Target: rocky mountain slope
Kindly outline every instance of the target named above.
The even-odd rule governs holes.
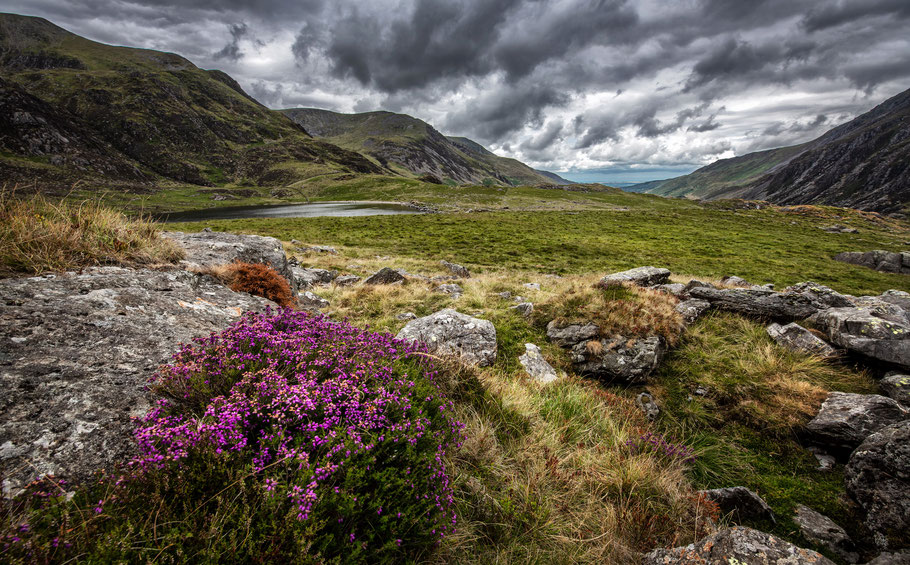
[[[350,150],[358,151],[373,158],[376,162],[394,172],[416,176],[431,175],[446,183],[501,185],[529,185],[571,184],[563,179],[553,178],[552,173],[539,172],[516,160],[498,156],[472,140],[460,137],[446,137],[424,121],[406,115],[383,111],[354,114],[343,114],[314,108],[295,108],[281,111],[313,135]]]
[[[905,209],[910,201],[910,89],[854,119],[805,144],[749,154],[730,159],[721,160],[685,176],[636,187],[638,191],[670,196],[682,196],[712,199],[734,197],[768,200],[780,204],[823,204],[883,212],[897,212]]]
[[[0,104],[0,174],[6,181],[48,184],[81,181],[100,183],[127,181],[139,185],[165,180],[206,186],[231,182],[271,186],[285,184],[306,176],[308,167],[360,173],[378,173],[381,169],[361,155],[312,138],[297,124],[251,99],[225,72],[202,70],[176,54],[101,44],[82,38],[39,18],[0,14]]]

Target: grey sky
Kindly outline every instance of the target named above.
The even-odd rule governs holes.
[[[445,133],[470,137],[497,151],[549,170],[596,171],[605,178],[642,180],[673,176],[720,158],[806,141],[910,86],[910,0],[374,0],[205,0],[191,3],[171,0],[0,0],[0,10],[44,17],[76,33],[102,42],[178,52],[203,68],[220,68],[231,74],[255,97],[272,108],[313,106],[348,112],[381,109],[404,112],[426,120]]]

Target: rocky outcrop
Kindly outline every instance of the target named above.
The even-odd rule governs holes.
[[[707,301],[716,308],[762,319],[768,319],[780,322],[789,322],[804,319],[814,314],[819,310],[819,306],[810,298],[801,293],[793,292],[779,292],[763,289],[743,289],[737,288],[719,289],[696,287],[689,290],[689,295],[693,298]]]
[[[161,236],[177,242],[185,250],[186,255],[182,263],[186,268],[204,268],[227,264],[235,261],[268,264],[288,280],[292,290],[297,290],[297,280],[280,241],[275,238],[255,235],[242,235],[222,232],[202,231],[194,233],[172,232],[162,232]]]
[[[910,274],[910,252],[892,252],[881,250],[863,252],[845,252],[835,255],[834,259],[840,261],[873,269],[879,271],[893,273]]]
[[[904,421],[881,429],[869,436],[853,453],[845,469],[845,483],[848,494],[859,504],[865,514],[865,525],[875,533],[876,544],[881,548],[898,549],[910,545],[910,421]]]
[[[868,395],[838,392],[831,392],[816,416],[806,426],[806,430],[814,443],[828,447],[835,451],[848,452],[860,445],[869,435],[887,426],[910,418],[910,412],[892,399],[878,395]]]
[[[738,524],[744,521],[764,520],[775,522],[773,511],[767,503],[759,496],[748,488],[740,486],[699,491],[701,495],[718,505],[720,512],[725,516],[729,517],[733,522]]]
[[[450,355],[458,357],[467,365],[480,366],[489,366],[495,362],[497,353],[496,330],[491,322],[462,314],[452,309],[444,309],[432,315],[410,321],[405,326],[397,335],[397,339],[424,343],[430,352],[442,355]]]
[[[827,334],[831,342],[849,350],[877,360],[910,368],[910,324],[901,321],[906,319],[905,311],[893,305],[894,311],[890,312],[877,308],[860,307],[848,308],[832,308],[819,313],[815,321]]]
[[[404,282],[406,279],[401,273],[388,267],[384,267],[363,281],[366,285],[386,285],[400,283]]]
[[[38,475],[52,474],[78,480],[127,460],[133,446],[131,416],[141,416],[150,405],[144,386],[155,370],[177,352],[179,344],[227,327],[246,310],[259,310],[272,303],[260,298],[232,291],[210,278],[183,271],[135,270],[107,267],[53,276],[0,280],[0,379],[4,383],[0,403],[0,460],[5,492],[13,492]]]
[[[893,399],[910,410],[910,375],[892,372],[885,375],[879,383],[882,392],[887,396]]]
[[[826,342],[794,322],[784,326],[773,323],[766,328],[768,335],[778,344],[790,350],[803,352],[824,357],[830,357],[836,355],[836,350]]]
[[[847,563],[856,563],[860,560],[854,543],[844,529],[827,517],[806,506],[797,505],[794,521],[799,527],[804,537],[815,544],[823,547],[835,554]]]
[[[461,265],[448,262],[448,261],[443,260],[439,263],[450,272],[457,277],[462,278],[470,278],[470,274],[469,270],[465,267]]]
[[[668,269],[645,266],[607,275],[601,279],[599,284],[602,286],[608,286],[613,284],[630,283],[645,287],[660,285],[667,282],[671,273]]]
[[[744,527],[734,527],[721,530],[688,546],[671,549],[658,549],[644,556],[642,565],[675,565],[694,564],[717,565],[834,565],[833,562],[816,552],[798,547],[770,534]]]
[[[554,368],[544,359],[539,348],[535,345],[530,343],[525,343],[525,353],[519,357],[519,361],[530,377],[539,383],[546,384],[557,380],[558,376]]]
[[[643,382],[659,365],[667,351],[666,341],[660,336],[634,337],[615,336],[611,338],[576,343],[571,350],[571,357],[574,369],[578,374],[602,379],[608,381],[617,381],[630,384]]]

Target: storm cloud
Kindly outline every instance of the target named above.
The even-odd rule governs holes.
[[[720,158],[811,139],[910,86],[910,3],[905,0],[687,0],[673,3],[660,0],[335,0],[201,0],[190,4],[173,0],[0,0],[1,11],[41,16],[76,33],[102,42],[178,52],[204,68],[221,68],[236,78],[252,95],[271,108],[311,105],[346,112],[385,109],[407,113],[428,121],[445,134],[467,136],[536,167],[616,176],[673,176]]]

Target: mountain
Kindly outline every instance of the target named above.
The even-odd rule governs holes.
[[[735,197],[766,200],[783,205],[802,204],[818,204],[847,207],[886,213],[899,212],[910,206],[910,89],[893,97],[851,121],[834,128],[815,140],[800,145],[769,150],[718,161],[684,176],[643,187],[646,192],[668,196],[683,196],[709,199]]]
[[[77,36],[41,18],[0,13],[0,176],[5,182],[37,184],[126,182],[131,185],[156,185],[164,181],[202,185],[233,183],[267,186],[289,184],[315,171],[379,173],[381,168],[359,154],[312,138],[305,130],[281,114],[264,107],[242,91],[239,85],[224,72],[202,70],[178,55],[156,51],[105,45]]]
[[[562,178],[559,182],[547,173],[539,172],[516,160],[498,156],[472,140],[460,137],[446,137],[424,121],[403,114],[381,111],[353,114],[344,114],[315,108],[295,108],[280,111],[314,136],[353,151],[358,151],[370,157],[389,171],[410,176],[431,176],[450,184],[524,185],[570,184]]]

